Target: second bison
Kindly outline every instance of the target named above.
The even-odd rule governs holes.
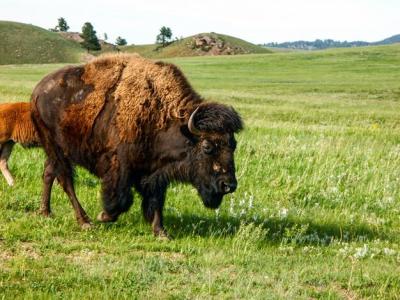
[[[145,218],[151,224],[155,235],[168,236],[163,227],[163,209],[166,191],[169,183],[174,181],[191,183],[198,191],[205,206],[211,208],[218,208],[224,195],[235,191],[237,184],[235,175],[234,154],[236,143],[234,134],[243,128],[241,118],[233,108],[221,104],[206,102],[195,92],[179,69],[174,65],[161,62],[153,62],[134,55],[113,55],[99,58],[82,66],[69,66],[48,75],[36,87],[32,95],[32,118],[48,158],[44,173],[44,187],[42,199],[42,213],[50,214],[50,196],[52,183],[56,177],[73,204],[77,219],[82,227],[90,227],[90,220],[80,204],[74,192],[73,179],[74,164],[82,166],[101,178],[103,209],[97,219],[103,222],[115,221],[120,214],[128,210],[132,203],[132,186],[142,195],[142,207]]]

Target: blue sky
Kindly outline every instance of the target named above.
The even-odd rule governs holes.
[[[0,20],[10,20],[33,24],[46,28],[54,27],[59,17],[64,17],[73,31],[80,31],[84,22],[90,21],[101,38],[105,31],[112,42],[119,35],[127,39],[130,44],[153,43],[160,27],[164,25],[171,27],[174,35],[179,37],[212,31],[236,36],[254,43],[261,43],[275,41],[279,42],[297,40],[313,40],[317,38],[331,38],[339,40],[358,40],[375,41],[400,33],[400,0],[337,0],[333,1],[317,0],[305,0],[301,1],[289,0],[240,0],[221,1],[213,0],[187,1],[181,0],[144,0],[140,1],[132,0],[97,1],[89,0],[76,1],[38,0],[0,0]]]

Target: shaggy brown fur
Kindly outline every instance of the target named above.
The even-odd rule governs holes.
[[[142,197],[142,206],[145,217],[152,225],[155,234],[165,234],[162,223],[162,212],[167,186],[172,181],[189,182],[197,188],[206,207],[215,208],[221,203],[223,195],[236,189],[236,183],[233,155],[235,147],[234,133],[242,128],[241,119],[234,109],[221,104],[205,102],[192,88],[180,70],[175,65],[159,62],[153,62],[134,55],[112,55],[98,58],[83,66],[66,67],[47,76],[37,85],[32,95],[32,117],[43,146],[48,156],[44,176],[44,189],[42,201],[42,212],[47,216],[50,212],[50,201],[51,185],[56,177],[68,195],[74,208],[79,223],[86,228],[90,222],[75,194],[72,180],[74,165],[81,165],[101,178],[104,210],[98,218],[102,221],[115,221],[121,213],[127,211],[132,203],[131,186],[135,187]],[[192,115],[193,127],[187,125]]]
[[[160,62],[156,63],[140,58],[132,59],[127,65],[121,77],[121,82],[115,90],[115,98],[119,100],[119,105],[117,121],[117,125],[120,131],[120,138],[125,141],[130,140],[139,136],[145,128],[151,126],[151,130],[160,130],[167,127],[173,121],[179,119],[188,119],[194,107],[200,104],[201,100],[199,95],[195,93],[180,70],[175,65]],[[132,124],[132,127],[127,127],[122,124]]]
[[[19,103],[10,103],[0,104],[0,169],[8,184],[12,187],[14,180],[8,168],[7,162],[12,151],[12,149],[15,143],[19,143],[25,146],[33,146],[38,144],[39,140],[31,120],[30,111],[30,103],[21,102]]]
[[[138,137],[143,129],[151,125],[153,130],[165,128],[172,119],[188,119],[193,107],[200,103],[200,96],[195,93],[180,70],[174,65],[161,62],[154,63],[139,56],[123,54],[115,55],[102,56],[92,61],[84,66],[84,72],[81,78],[86,85],[93,86],[93,92],[88,95],[84,102],[74,103],[66,108],[62,120],[62,126],[67,126],[69,130],[74,130],[68,124],[74,124],[76,119],[82,120],[79,129],[81,134],[85,136],[92,129],[97,116],[104,107],[108,98],[112,96],[117,105],[116,111],[117,117],[115,121],[121,141],[128,141]],[[130,124],[129,128],[124,124]]]
[[[84,85],[91,86],[92,92],[88,94],[84,102],[80,101],[72,102],[70,106],[66,108],[62,117],[62,126],[67,126],[67,130],[76,129],[75,125],[71,128],[69,124],[74,124],[76,119],[80,120],[79,132],[75,134],[87,135],[93,127],[96,117],[104,107],[107,96],[110,90],[114,89],[121,76],[121,75],[126,63],[124,59],[115,61],[102,60],[98,59],[93,61],[89,64],[85,65],[81,79],[82,79]]]

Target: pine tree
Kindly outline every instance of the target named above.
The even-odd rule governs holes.
[[[81,44],[89,53],[89,50],[100,50],[101,48],[98,39],[96,35],[96,32],[90,22],[87,22],[83,25],[82,30],[82,34],[80,35],[84,40]]]
[[[164,47],[167,46],[170,41],[172,37],[172,32],[170,28],[168,27],[163,26],[160,30],[160,32],[157,36],[156,39],[156,43],[161,44],[163,48]]]
[[[119,36],[118,36],[115,43],[117,44],[115,45],[122,46],[127,45],[127,43],[126,39],[122,38]]]
[[[55,31],[67,32],[70,27],[68,25],[66,21],[63,17],[59,17],[61,18],[58,18],[58,24],[55,28]]]

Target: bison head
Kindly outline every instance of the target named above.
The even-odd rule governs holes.
[[[243,125],[240,117],[236,111],[232,108],[224,105],[213,103],[203,103],[191,115],[187,127],[183,127],[183,133],[192,141],[191,162],[191,181],[198,191],[205,206],[209,208],[218,208],[222,201],[224,195],[235,191],[237,186],[237,182],[235,174],[234,153],[236,146],[236,141],[234,137],[234,133],[242,129]]]

